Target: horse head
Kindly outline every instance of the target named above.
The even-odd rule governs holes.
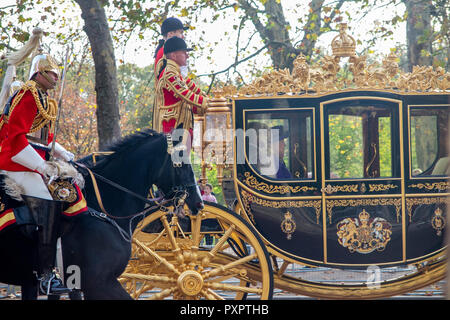
[[[173,146],[171,139],[167,140],[167,136],[151,130],[144,130],[128,136],[116,142],[109,148],[110,154],[98,156],[96,162],[92,162],[91,155],[77,161],[89,168],[96,174],[108,179],[140,196],[147,196],[152,185],[156,185],[160,194],[164,195],[163,206],[173,205],[181,214],[185,203],[193,215],[203,208],[203,203],[191,164],[172,161],[172,156],[169,152]],[[129,215],[142,209],[145,203],[140,199],[101,180],[97,180],[105,209],[115,215]],[[90,179],[88,179],[86,185],[86,198],[89,206],[100,211],[97,197]]]
[[[186,204],[192,214],[197,214],[203,207],[203,202],[198,185],[197,186],[195,175],[189,160],[189,157],[178,157],[179,152],[183,153],[186,152],[186,148],[180,142],[177,146],[172,142],[172,138],[170,134],[166,135],[167,148],[166,148],[164,165],[161,168],[156,183],[155,183],[163,194],[165,199],[170,201],[178,214],[184,215],[184,204]]]

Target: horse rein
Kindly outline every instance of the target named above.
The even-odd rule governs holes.
[[[167,203],[173,201],[174,209],[172,213],[178,214],[184,206],[185,200],[189,195],[187,188],[197,186],[195,183],[187,185],[177,185],[172,187],[168,195],[173,195],[173,197],[167,199],[163,192],[161,190],[162,196],[154,198],[148,199],[94,172],[84,164],[73,161],[68,161],[76,167],[84,169],[89,173],[96,197],[97,202],[102,212],[97,214],[90,212],[95,217],[99,217],[106,220],[116,227],[126,242],[131,242],[132,238],[132,233],[131,228],[132,222],[136,217],[141,216],[154,209],[159,209],[166,212],[170,210],[164,205]],[[106,183],[142,201],[150,206],[139,212],[128,216],[121,217],[112,215],[107,212],[104,206],[98,185],[97,178]],[[114,219],[130,219],[129,226],[130,229],[128,233],[121,227],[117,223]],[[166,135],[168,146],[168,152],[166,156],[170,155],[173,150],[171,135]],[[182,167],[181,163],[172,161],[172,164],[175,169]],[[158,173],[158,177],[161,175],[163,168],[161,167]],[[179,192],[182,195],[178,196]]]
[[[87,170],[91,178],[94,190],[96,196],[97,202],[100,208],[105,215],[113,219],[128,219],[133,218],[139,215],[153,209],[159,208],[165,211],[169,210],[163,205],[175,199],[180,199],[173,205],[177,208],[184,205],[184,201],[189,194],[186,190],[186,188],[196,185],[194,184],[179,186],[172,187],[171,193],[172,191],[175,195],[167,200],[164,195],[159,197],[149,199],[142,196],[110,180],[94,172],[89,168],[83,164],[77,162],[71,161],[72,164]],[[124,192],[129,194],[145,203],[151,206],[146,208],[142,211],[128,216],[121,217],[112,215],[107,212],[104,206],[96,178],[97,178],[110,185]],[[184,193],[181,196],[177,197],[177,194],[180,192]]]

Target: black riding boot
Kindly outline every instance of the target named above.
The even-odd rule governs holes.
[[[61,279],[55,272],[54,267],[56,256],[57,235],[60,227],[60,221],[63,208],[64,202],[60,201],[48,200],[24,195],[22,196],[28,207],[38,227],[38,242],[37,246],[38,252],[38,270],[39,290],[43,295],[69,293],[71,290],[65,287]]]

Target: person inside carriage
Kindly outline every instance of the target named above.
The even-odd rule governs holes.
[[[284,161],[285,147],[285,139],[289,137],[289,132],[286,131],[283,126],[279,125],[280,126],[275,126],[271,128],[272,132],[277,131],[279,134],[272,134],[272,139],[273,139],[272,143],[278,143],[278,158],[274,161],[278,160],[278,169],[276,173],[276,179],[280,180],[292,178],[292,174],[286,166]],[[278,139],[276,138],[278,135]]]
[[[53,143],[53,136],[51,132],[57,118],[57,102],[48,96],[48,91],[54,89],[59,79],[59,68],[55,61],[49,54],[40,52],[33,58],[28,81],[18,90],[11,95],[4,109],[0,119],[0,170],[4,185],[14,183],[19,191],[19,201],[24,201],[38,227],[37,236],[37,259],[39,287],[41,294],[62,294],[70,291],[64,285],[54,269],[56,255],[57,227],[61,214],[72,216],[87,211],[87,205],[78,185],[72,179],[68,187],[57,189],[58,173],[61,168],[53,161],[49,161],[50,150],[53,149],[52,156],[54,160],[72,161],[74,156],[57,142]]]

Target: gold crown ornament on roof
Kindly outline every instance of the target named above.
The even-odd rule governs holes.
[[[331,44],[333,55],[336,57],[350,57],[355,56],[356,42],[353,37],[346,33],[347,29],[347,23],[341,23],[340,26],[339,34],[332,40]]]
[[[344,90],[359,90],[363,89],[388,90],[395,92],[448,92],[450,88],[450,74],[441,67],[425,66],[414,66],[412,72],[405,72],[401,70],[398,64],[399,59],[393,51],[383,58],[381,62],[372,61],[367,55],[356,55],[356,42],[353,37],[347,34],[347,23],[342,23],[339,27],[339,35],[335,36],[331,43],[332,55],[325,55],[316,63],[310,65],[304,55],[300,53],[293,62],[292,71],[286,68],[273,70],[265,73],[251,83],[245,85],[238,89],[227,86],[212,91],[215,97],[274,95],[319,94],[323,93],[338,92]],[[347,64],[350,77],[342,77],[339,73],[342,68],[339,61],[343,57],[349,57]]]

